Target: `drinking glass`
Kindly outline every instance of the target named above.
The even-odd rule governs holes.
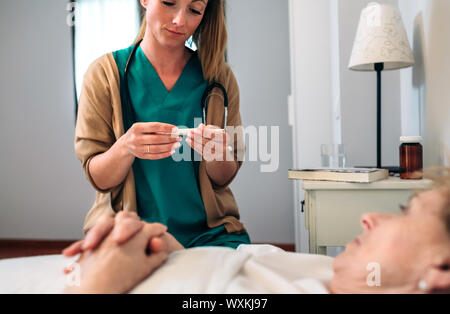
[[[345,147],[343,144],[321,144],[321,166],[324,168],[329,168],[333,169],[338,168],[345,168],[346,164]]]

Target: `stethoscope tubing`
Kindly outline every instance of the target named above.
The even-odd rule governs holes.
[[[203,94],[201,102],[202,108],[203,120],[203,124],[206,124],[206,120],[208,107],[208,99],[211,95],[213,89],[218,88],[222,92],[224,103],[224,120],[223,127],[226,131],[226,127],[228,115],[228,95],[226,90],[224,86],[217,82],[213,82],[208,85]],[[132,124],[136,122],[136,116],[134,112],[130,94],[128,84],[128,75],[129,69],[134,59],[136,52],[139,47],[142,40],[140,40],[133,48],[132,52],[131,52],[124,69],[124,77],[123,81],[125,93],[126,100],[126,104],[125,108],[127,111],[129,117],[131,117],[131,121],[128,121],[128,128],[132,126]]]

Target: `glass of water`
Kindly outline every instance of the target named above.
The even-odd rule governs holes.
[[[321,166],[324,168],[333,168],[331,169],[340,168],[345,168],[346,166],[345,146],[342,144],[321,144]]]

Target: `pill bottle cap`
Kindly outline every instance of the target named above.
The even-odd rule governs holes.
[[[403,143],[420,143],[422,141],[422,137],[420,136],[404,136],[400,137],[400,142]]]

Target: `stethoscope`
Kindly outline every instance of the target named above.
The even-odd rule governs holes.
[[[127,111],[128,120],[125,124],[126,130],[130,128],[136,121],[136,116],[133,107],[129,90],[128,85],[128,71],[134,59],[136,52],[139,47],[142,40],[140,40],[135,46],[130,54],[125,67],[124,72],[124,81],[123,79],[126,101],[126,105],[121,107]],[[214,88],[219,88],[222,92],[224,100],[224,122],[223,126],[225,130],[226,128],[227,119],[228,113],[228,95],[223,85],[217,82],[213,82],[206,88],[203,94],[201,102],[203,114],[202,120],[204,125],[206,122],[207,110],[208,104],[207,104],[210,94]]]

